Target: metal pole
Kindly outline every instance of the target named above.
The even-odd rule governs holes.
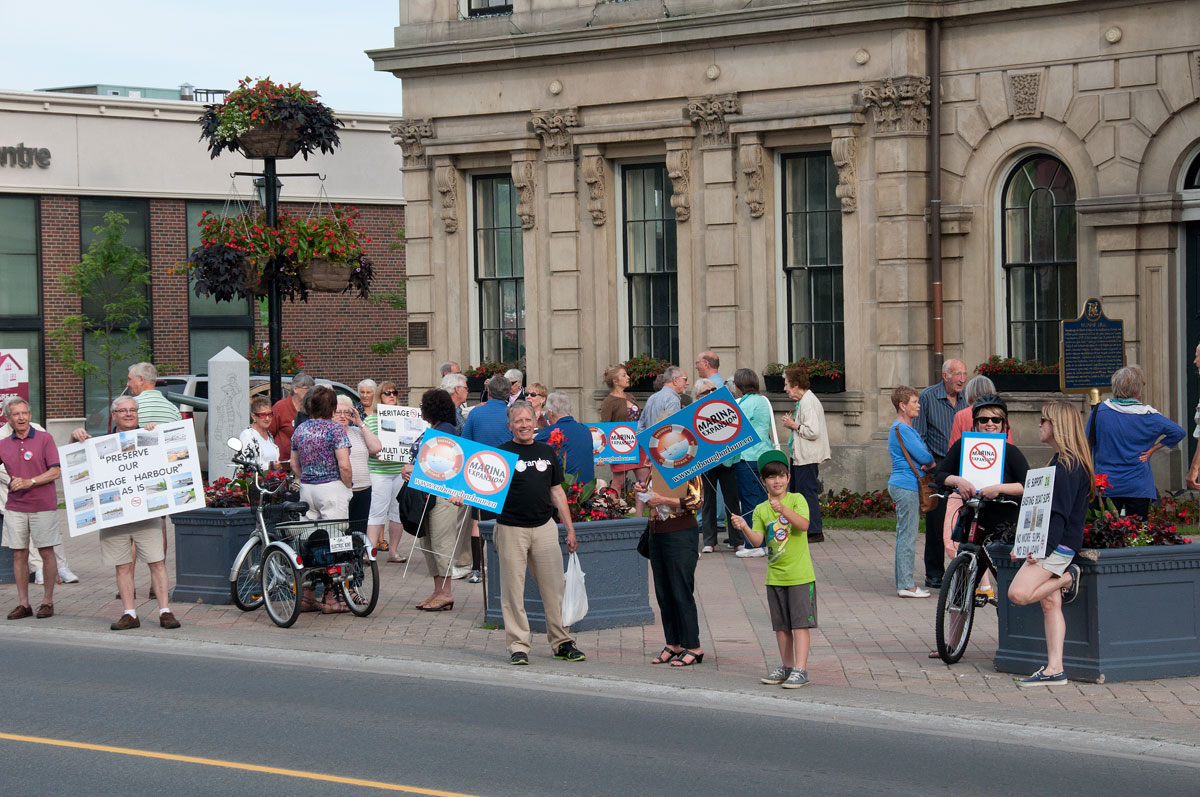
[[[272,275],[268,289],[268,327],[270,390],[272,404],[282,399],[281,357],[281,302],[278,282],[275,276],[275,264],[273,259],[270,265]],[[264,189],[266,220],[268,225],[273,228],[277,225],[278,197],[278,184],[275,157],[265,157],[264,162]]]

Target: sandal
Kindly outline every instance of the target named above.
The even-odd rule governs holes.
[[[454,603],[453,599],[439,599],[428,601],[424,605],[417,607],[425,611],[448,611],[453,609]]]
[[[321,613],[326,614],[344,613],[349,611],[348,607],[343,602],[339,599],[332,603],[322,603],[320,609]]]
[[[379,542],[376,546],[377,550],[383,551],[387,551],[390,549],[388,543],[386,539],[381,538]]]
[[[651,660],[651,664],[665,664],[669,663],[674,659],[680,656],[683,652],[683,650],[674,650],[667,646],[658,654],[658,656]]]
[[[302,597],[301,602],[301,612],[318,612],[323,610],[323,605],[313,597]]]
[[[394,563],[399,564],[407,562],[407,557],[403,556],[389,556],[387,559],[387,563]]]
[[[704,658],[704,653],[695,653],[686,649],[670,662],[670,666],[675,667],[684,667],[702,663]]]

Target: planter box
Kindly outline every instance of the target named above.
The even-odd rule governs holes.
[[[766,392],[781,393],[785,393],[785,377],[781,374],[776,374],[772,375],[763,375],[764,388]]]
[[[472,395],[480,393],[484,390],[486,382],[486,378],[478,377],[466,377],[468,391]]]
[[[636,381],[632,381],[628,389],[631,392],[641,392],[650,393],[654,392],[654,383],[658,376],[640,378]]]
[[[15,583],[14,567],[13,560],[13,553],[12,549],[0,545],[0,584],[11,584]]]
[[[649,602],[649,562],[636,552],[636,546],[647,521],[643,518],[616,519],[575,524],[580,562],[585,574],[589,608],[587,615],[571,629],[581,631],[650,624],[654,618]],[[481,534],[487,544],[486,622],[503,627],[500,593],[499,562],[493,541],[494,521],[479,523]],[[527,573],[525,588],[525,605],[531,631],[545,633],[545,615],[540,595],[531,577]],[[565,529],[559,525],[559,538],[563,553],[563,568],[566,569]]]
[[[996,374],[988,375],[1001,393],[1018,392],[1053,393],[1059,391],[1059,374],[1020,374],[1014,373],[1012,374]]]
[[[845,382],[845,376],[843,375],[836,378],[821,376],[810,376],[810,388],[813,392],[826,394],[831,393],[842,393],[846,391]]]
[[[1200,544],[1098,550],[1095,563],[1077,556],[1082,575],[1079,595],[1073,603],[1062,607],[1067,628],[1063,663],[1069,679],[1097,683],[1200,675]],[[1045,663],[1046,654],[1043,619],[1040,605],[1016,606],[1007,601],[1007,591],[1021,563],[1009,561],[1009,546],[996,546],[993,555],[999,574],[999,645],[993,662],[997,671],[1029,675]]]
[[[175,583],[170,596],[171,600],[212,604],[232,604],[229,582],[229,573],[238,552],[255,529],[255,514],[251,507],[225,508],[210,508],[206,507],[169,516],[174,526],[176,573]],[[268,526],[280,518],[273,517],[271,508],[266,508]]]

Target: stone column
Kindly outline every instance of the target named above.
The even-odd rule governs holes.
[[[618,191],[611,162],[605,158],[601,146],[585,145],[579,148],[580,169],[582,181],[576,223],[580,225],[578,257],[581,275],[590,275],[590,280],[583,284],[583,291],[588,300],[581,303],[581,328],[595,331],[589,346],[581,351],[581,404],[591,408],[591,414],[583,413],[587,417],[595,417],[599,407],[593,389],[602,387],[601,373],[609,365],[623,360],[618,343],[617,309],[622,298],[619,288],[619,254],[616,249],[616,232],[621,220],[615,216],[615,197]]]
[[[445,272],[444,252],[437,252],[440,268],[435,271],[433,243],[430,160],[425,150],[425,141],[436,137],[432,119],[400,119],[391,124],[392,136],[405,153],[402,171],[406,207],[405,224],[407,281],[405,288],[409,318],[413,320],[429,320],[431,349],[408,353],[410,400],[434,385],[435,354],[441,353],[445,357],[454,355],[449,342],[461,340],[461,334],[451,335],[446,313],[434,313],[434,274]]]
[[[691,223],[693,195],[692,189],[693,169],[691,139],[667,139],[666,144],[666,166],[668,177],[672,183],[671,206],[675,211],[677,251],[677,300],[679,347],[679,364],[687,365],[694,346],[694,329],[692,325],[697,304],[693,297],[693,285],[702,262],[696,251],[698,247],[702,250],[704,245],[695,239],[702,234],[702,228]]]

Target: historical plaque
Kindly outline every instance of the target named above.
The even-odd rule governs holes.
[[[1106,318],[1103,313],[1100,300],[1092,298],[1086,301],[1082,315],[1074,321],[1061,321],[1060,352],[1060,389],[1065,393],[1077,393],[1110,388],[1112,374],[1125,365],[1123,321]]]

